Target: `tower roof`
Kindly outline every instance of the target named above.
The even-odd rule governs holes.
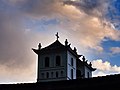
[[[81,61],[79,58],[77,61],[77,65],[80,65],[85,66],[91,70],[91,71],[95,71],[96,69],[97,68],[93,68],[91,63],[91,61],[89,65],[87,61]]]
[[[68,45],[64,45],[60,42],[59,42],[58,38],[57,40],[48,46],[40,49],[39,48],[39,47],[38,48],[38,49],[31,49],[37,54],[38,54],[42,52],[46,52],[57,51],[55,50],[59,51],[63,50],[67,50],[73,54],[74,56],[79,57],[79,56],[76,51],[77,50],[72,50],[72,47],[71,49],[70,44]],[[39,46],[39,45],[41,44],[37,45]]]
[[[64,48],[64,45],[57,40],[48,46],[40,50],[46,50],[59,48]]]
[[[54,51],[54,53],[62,51],[68,51],[77,58],[77,60],[78,64],[79,64],[83,65],[87,67],[92,71],[96,70],[93,68],[92,69],[92,64],[90,64],[92,63],[88,64],[86,59],[86,62],[84,57],[82,62],[79,58],[80,57],[84,55],[78,55],[77,50],[74,46],[74,49],[73,49],[69,46],[72,44],[68,44],[67,38],[65,41],[65,45],[62,44],[58,39],[59,37],[57,32],[56,37],[57,35],[57,40],[51,44],[43,48],[41,48],[41,43],[39,43],[38,48],[39,49],[32,49],[35,53],[39,55],[42,54],[53,53]]]

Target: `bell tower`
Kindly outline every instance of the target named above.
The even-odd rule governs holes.
[[[94,69],[84,61],[82,61],[78,58],[82,55],[78,55],[77,53],[77,49],[76,48],[72,49],[67,39],[66,38],[64,46],[63,44],[59,42],[59,36],[57,31],[57,34],[55,34],[57,38],[56,37],[56,41],[46,47],[42,48],[41,43],[38,44],[38,49],[32,49],[38,56],[38,63],[37,82],[44,82],[55,81],[68,80],[77,79],[77,77],[81,78],[81,74],[79,72],[79,76],[77,73],[78,71],[82,73],[84,75],[87,75],[84,73],[90,73],[90,76],[88,77],[92,77],[91,72],[95,70]],[[85,78],[87,77],[83,76],[83,78]]]

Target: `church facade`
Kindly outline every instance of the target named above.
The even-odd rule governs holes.
[[[48,46],[43,48],[41,48],[41,43],[39,43],[38,48],[39,49],[32,49],[38,56],[38,67],[37,78],[37,82],[45,82],[52,81],[69,80],[83,78],[91,78],[92,76],[92,71],[96,70],[93,67],[92,69],[92,64],[87,62],[87,61],[83,55],[78,55],[77,50],[74,46],[74,49],[71,48],[70,43],[69,45],[67,39],[65,40],[65,44],[63,45],[58,39],[59,37],[57,32],[56,37],[57,35],[57,40]],[[79,58],[82,57],[82,60]]]

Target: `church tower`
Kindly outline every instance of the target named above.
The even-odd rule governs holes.
[[[87,61],[86,61],[84,56],[80,55],[77,54],[77,49],[75,48],[72,50],[70,46],[70,44],[68,44],[67,38],[65,41],[65,45],[63,45],[63,44],[59,42],[59,38],[58,33],[56,34],[57,40],[48,46],[47,47],[41,48],[41,43],[39,43],[38,48],[39,49],[32,49],[38,56],[38,67],[37,78],[37,82],[45,82],[52,81],[69,80],[81,78],[88,78],[92,77],[92,71],[96,70],[90,66],[92,66],[93,65],[87,63]],[[83,60],[82,61],[78,58],[83,57]]]

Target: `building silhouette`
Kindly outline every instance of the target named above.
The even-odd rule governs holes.
[[[87,62],[87,61],[83,55],[78,55],[77,50],[75,47],[72,51],[72,49],[68,43],[67,38],[65,41],[65,45],[61,44],[58,39],[59,39],[58,33],[55,35],[57,36],[57,40],[48,46],[44,48],[41,48],[41,44],[39,42],[38,49],[33,49],[33,50],[38,56],[38,71],[37,82],[33,83],[27,83],[9,84],[0,84],[0,90],[73,90],[90,89],[95,90],[99,89],[101,90],[108,89],[119,90],[120,88],[120,74],[109,75],[105,76],[92,77],[92,71],[96,70],[93,67],[92,69],[92,64]],[[81,56],[82,60],[80,58]]]
[[[65,40],[65,44],[60,43],[58,33],[56,34],[57,40],[48,46],[44,48],[41,48],[41,43],[39,43],[38,48],[39,49],[32,49],[38,56],[38,67],[37,82],[43,82],[54,81],[69,80],[83,78],[91,78],[92,76],[92,71],[96,71],[95,70],[92,66],[91,61],[89,64],[83,55],[79,55],[77,52],[77,48],[76,50],[75,46],[73,50],[70,46],[72,44],[69,44],[67,39]],[[80,61],[80,56],[83,59],[81,60]]]

